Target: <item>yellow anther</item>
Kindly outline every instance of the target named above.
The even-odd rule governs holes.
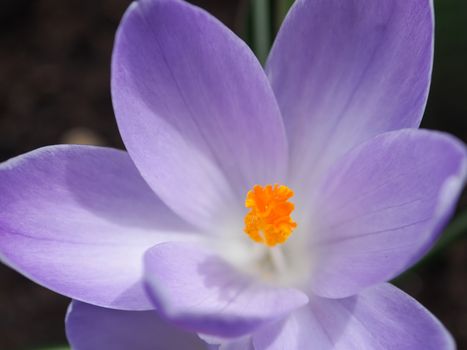
[[[294,208],[294,204],[288,201],[294,194],[292,190],[286,186],[275,184],[274,186],[270,185],[264,186],[256,185],[247,194],[245,202],[245,206],[250,209],[244,220],[245,224],[244,231],[256,242],[262,243],[270,247],[283,243],[287,240],[297,225],[290,216]]]

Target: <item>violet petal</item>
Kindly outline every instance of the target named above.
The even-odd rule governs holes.
[[[276,287],[264,284],[254,278],[239,272],[224,260],[207,249],[195,244],[178,242],[166,242],[158,245],[150,249],[145,256],[145,274],[149,292],[153,299],[156,307],[170,320],[188,330],[224,338],[237,337],[250,333],[255,329],[267,322],[286,315],[295,309],[307,303],[308,299],[306,295],[300,291],[292,288]]]
[[[126,152],[111,149],[86,146],[51,146],[34,151],[0,164],[0,259],[34,281],[61,294],[97,305],[125,309],[152,309],[141,282],[143,253],[150,247],[157,243],[168,240],[193,239],[196,235],[185,234],[194,230],[169,210],[155,195],[139,174]]]
[[[115,111],[123,141],[136,165],[155,192],[177,213],[191,222],[203,228],[212,228],[223,214],[242,209],[245,194],[255,183],[268,183],[281,180],[285,173],[287,158],[287,142],[278,106],[264,71],[248,47],[219,21],[204,11],[183,1],[161,0],[157,1],[141,0],[130,6],[119,27],[114,48],[112,70],[112,92]]]
[[[98,349],[127,350],[131,349],[144,350],[207,350],[208,346],[195,334],[186,332],[176,328],[160,318],[155,311],[124,311],[102,308],[76,301],[72,301],[66,319],[66,333],[71,346],[75,350],[94,350]]]
[[[267,72],[283,115],[288,136],[291,158],[291,173],[297,184],[309,182],[339,156],[352,147],[380,133],[402,128],[417,127],[421,120],[426,102],[430,82],[433,57],[433,6],[431,0],[387,0],[383,1],[365,0],[342,1],[338,0],[297,0],[281,27],[267,63]]]
[[[415,129],[405,129],[380,135],[356,148],[339,160],[326,176],[313,200],[315,205],[311,211],[312,250],[309,255],[314,258],[312,275],[312,290],[321,296],[337,298],[349,296],[366,287],[392,279],[424,255],[438,237],[443,227],[453,212],[466,178],[467,167],[466,146],[448,134]]]
[[[389,349],[408,350],[424,349],[429,350],[455,350],[455,345],[452,337],[442,324],[427,310],[413,298],[390,284],[383,284],[369,288],[356,296],[343,299],[326,299],[317,297],[311,298],[310,304],[296,312],[285,321],[277,323],[263,329],[254,335],[255,350],[309,349],[312,343],[313,349],[326,350],[385,350]]]

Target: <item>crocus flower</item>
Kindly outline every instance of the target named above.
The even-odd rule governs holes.
[[[418,130],[428,94],[433,56],[433,8],[430,0],[297,0],[284,22],[264,70],[246,45],[217,20],[199,8],[178,0],[141,0],[131,5],[120,24],[115,43],[112,66],[112,96],[116,117],[127,152],[104,148],[80,146],[53,146],[37,150],[4,163],[0,169],[0,250],[3,261],[38,283],[75,300],[67,319],[68,336],[75,349],[161,349],[205,347],[198,336],[222,349],[453,349],[453,340],[441,324],[416,301],[386,282],[416,262],[431,246],[452,213],[466,176],[465,146],[451,136],[439,132]]]

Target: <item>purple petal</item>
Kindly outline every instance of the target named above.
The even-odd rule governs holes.
[[[268,60],[267,72],[283,115],[290,143],[291,167],[296,181],[309,181],[311,173],[315,174],[353,146],[382,132],[410,127],[417,127],[422,117],[429,88],[433,56],[433,9],[431,0],[387,0],[383,1],[365,0],[344,1],[338,0],[297,0],[281,28]]]
[[[345,156],[331,169],[314,200],[315,205],[311,221],[313,238],[310,256],[314,257],[312,276],[312,288],[315,293],[327,297],[345,297],[356,293],[361,289],[393,278],[422,256],[437,238],[443,226],[451,215],[465,181],[467,167],[465,146],[447,134],[414,129],[407,129],[380,135],[358,147]]]
[[[238,338],[230,339],[215,337],[204,334],[197,334],[210,346],[209,350],[254,350],[252,339],[250,335],[243,337]]]
[[[161,0],[157,1],[143,0],[132,5],[124,16],[117,35],[112,64],[112,90],[114,107],[122,138],[133,160],[149,184],[166,203],[184,218],[202,227],[212,227],[212,221],[218,219],[220,215],[231,211],[230,205],[240,210],[246,193],[255,183],[268,183],[280,181],[284,174],[287,160],[287,148],[285,134],[278,106],[265,74],[257,60],[247,46],[217,20],[202,10],[183,1]]]
[[[156,307],[167,317],[177,324],[189,330],[225,338],[236,337],[249,333],[264,323],[288,314],[292,310],[307,303],[308,298],[301,292],[295,289],[275,287],[262,284],[240,273],[222,259],[206,249],[194,244],[177,242],[160,244],[149,250],[145,257],[145,273],[149,291],[154,300]]]
[[[229,342],[220,345],[219,350],[255,350],[252,342],[251,338],[247,337],[248,338],[243,338],[239,340],[236,340]]]
[[[260,331],[254,338],[255,350],[308,349],[312,343],[314,349],[327,350],[384,350],[388,349],[409,350],[455,350],[455,345],[451,336],[439,321],[414,299],[396,288],[388,284],[382,284],[366,290],[356,296],[345,299],[325,299],[317,297],[313,298],[308,306],[296,312],[285,322],[273,325]]]
[[[102,308],[79,302],[73,301],[69,308],[66,319],[66,329],[67,337],[74,350],[94,350],[98,349],[127,350],[131,349],[144,350],[166,350],[170,349],[185,350],[208,349],[207,345],[195,334],[180,330],[160,319],[155,311],[122,311]]]
[[[111,149],[85,146],[51,146],[18,157],[0,165],[0,257],[4,262],[39,284],[70,297],[101,306],[126,309],[152,309],[141,282],[143,253],[150,247],[157,243],[168,240],[187,239],[193,237],[184,233],[192,229],[168,209],[154,194],[139,174],[128,155],[124,152]]]

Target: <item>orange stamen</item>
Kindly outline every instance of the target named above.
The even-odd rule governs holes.
[[[245,202],[245,206],[251,210],[244,218],[245,225],[244,230],[250,237],[253,241],[265,244],[270,247],[286,242],[293,230],[297,225],[290,216],[294,208],[294,204],[288,201],[294,194],[292,190],[286,186],[275,184],[274,186],[270,185],[263,186],[255,185],[247,194]]]

